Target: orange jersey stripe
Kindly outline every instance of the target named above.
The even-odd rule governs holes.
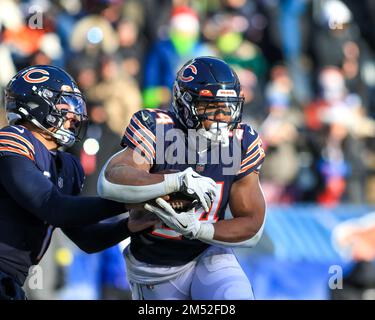
[[[22,136],[15,133],[9,132],[0,132],[0,136],[11,137],[15,138],[21,141],[27,145],[34,154],[35,154],[34,146],[27,140],[23,137]]]
[[[257,150],[255,151],[257,152],[255,152],[251,155],[243,160],[241,163],[241,167],[243,166],[254,158],[261,152],[261,148]]]
[[[258,137],[248,148],[246,152],[247,153],[251,151],[260,140],[260,139],[259,135]]]
[[[13,153],[19,154],[25,156],[31,160],[34,161],[34,157],[30,154],[22,151],[18,149],[11,147],[0,147],[0,151],[7,151]]]
[[[132,120],[133,118],[134,122],[136,122],[138,126],[140,126],[151,139],[153,141],[156,143],[156,139],[154,134],[148,129],[139,121],[137,117],[133,116]]]
[[[135,146],[140,148],[145,154],[145,155],[151,163],[153,163],[153,159],[151,155],[149,153],[143,146],[133,139],[133,138],[130,134],[125,131],[125,135]]]
[[[243,173],[255,166],[259,164],[259,163],[265,156],[264,152],[263,154],[261,154],[258,160],[254,163],[246,166],[239,171],[239,174]]]
[[[5,144],[14,146],[21,149],[21,150],[26,152],[28,153],[30,152],[28,148],[24,145],[12,140],[5,139],[1,139],[0,137],[0,144]]]
[[[155,158],[156,154],[154,147],[148,142],[146,138],[139,133],[130,123],[129,125],[129,129],[141,140],[142,140],[150,150]]]

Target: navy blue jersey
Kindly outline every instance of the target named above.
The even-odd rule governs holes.
[[[5,183],[0,183],[0,270],[12,275],[22,284],[30,266],[38,263],[47,249],[50,241],[54,226],[43,221],[27,210],[28,204],[20,204],[15,197],[10,195]],[[29,161],[48,179],[55,185],[62,194],[71,195],[79,195],[84,179],[84,173],[78,160],[73,156],[64,152],[51,152],[23,126],[9,126],[0,130],[0,158],[17,159],[21,157]],[[0,166],[0,175],[5,176],[4,168]],[[30,177],[25,176],[21,178],[29,182]],[[38,184],[34,188],[38,191]]]
[[[265,156],[259,134],[246,124],[242,124],[236,129],[231,132],[228,146],[212,145],[208,148],[194,148],[195,144],[188,131],[182,129],[173,113],[156,109],[147,109],[135,113],[125,131],[122,141],[122,146],[131,148],[147,159],[152,165],[150,172],[155,173],[167,170],[175,170],[182,171],[191,166],[199,174],[212,178],[217,184],[217,196],[208,214],[201,209],[196,212],[202,223],[212,223],[224,219],[225,211],[228,204],[231,186],[236,181],[253,172],[258,173]],[[157,265],[179,265],[184,264],[193,259],[206,249],[208,245],[200,241],[187,239],[164,225],[160,224],[147,234],[133,236],[131,243],[131,252],[138,260]]]

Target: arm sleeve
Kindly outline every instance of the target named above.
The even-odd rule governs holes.
[[[124,204],[96,197],[82,197],[65,195],[61,193],[51,181],[40,172],[32,161],[25,157],[13,155],[15,156],[4,156],[0,157],[0,183],[14,201],[20,206],[38,218],[56,227],[62,227],[77,226],[95,223],[99,221],[119,214],[126,211]]]
[[[254,235],[250,238],[246,240],[238,242],[229,242],[216,240],[212,238],[208,237],[198,237],[198,239],[208,244],[217,246],[222,247],[242,247],[250,248],[255,247],[260,240],[263,234],[264,229],[266,220],[266,214],[265,216],[262,225],[256,234]],[[202,231],[200,231],[200,234],[204,234],[201,232],[205,229],[211,229],[212,227],[213,231],[207,234],[214,234],[214,225],[209,223],[205,224],[204,223],[201,227]]]
[[[102,222],[95,224],[82,227],[70,228],[64,228],[63,231],[80,249],[88,253],[93,253],[104,250],[113,246],[132,235],[128,228],[128,218],[119,221],[113,222]]]

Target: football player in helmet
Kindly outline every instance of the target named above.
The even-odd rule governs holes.
[[[77,139],[81,139],[86,134],[87,118],[86,106],[83,96],[72,78],[65,72],[57,67],[47,66],[36,66],[20,72],[10,81],[5,93],[5,100],[8,122],[12,125],[22,122],[29,123],[51,137],[50,140],[61,146],[71,147]]]
[[[59,227],[82,249],[88,252],[94,252],[110,247],[128,237],[131,233],[146,229],[155,223],[155,219],[135,220],[123,219],[114,223],[98,223],[99,221],[126,212],[125,204],[96,197],[75,197],[80,193],[84,179],[83,169],[78,160],[68,153],[61,151],[58,147],[68,147],[84,136],[87,120],[85,101],[73,79],[63,70],[55,66],[39,65],[23,69],[11,79],[5,91],[5,105],[9,126],[0,129],[0,299],[24,299],[25,295],[22,289],[30,267],[38,263],[48,248],[54,228]]]
[[[243,97],[237,75],[230,66],[220,59],[212,57],[199,57],[187,62],[178,73],[175,81],[173,99],[170,110],[143,110],[134,114],[124,134],[122,142],[123,150],[112,157],[104,167],[98,181],[98,194],[106,198],[116,200],[126,194],[126,203],[146,203],[142,212],[151,212],[158,216],[163,223],[156,225],[149,232],[132,236],[130,246],[124,252],[127,265],[127,275],[132,288],[134,299],[253,299],[251,285],[233,253],[231,247],[252,247],[259,241],[264,227],[265,217],[265,202],[258,178],[258,174],[265,155],[257,132],[249,126],[241,123]],[[181,191],[200,200],[201,207],[195,206],[191,209],[179,212],[163,197],[176,191]],[[206,147],[194,147],[194,140],[205,139]],[[234,217],[230,219],[225,214],[228,207]],[[230,155],[233,161],[229,164],[225,155]],[[188,181],[190,186],[182,186]],[[167,172],[176,169],[177,173]]]
[[[178,73],[173,89],[174,100],[172,105],[173,111],[181,124],[188,129],[197,129],[199,134],[207,138],[211,142],[228,144],[229,132],[233,130],[241,122],[242,110],[244,99],[238,77],[234,71],[230,69],[220,62],[212,59],[211,64],[207,63],[207,59],[196,59],[193,64],[191,60],[182,67]]]

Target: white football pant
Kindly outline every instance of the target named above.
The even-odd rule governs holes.
[[[173,279],[154,284],[145,284],[129,281],[132,289],[132,295],[134,300],[230,300],[253,300],[254,296],[250,282],[239,264],[231,248],[222,248],[211,246],[198,258],[196,263]]]

